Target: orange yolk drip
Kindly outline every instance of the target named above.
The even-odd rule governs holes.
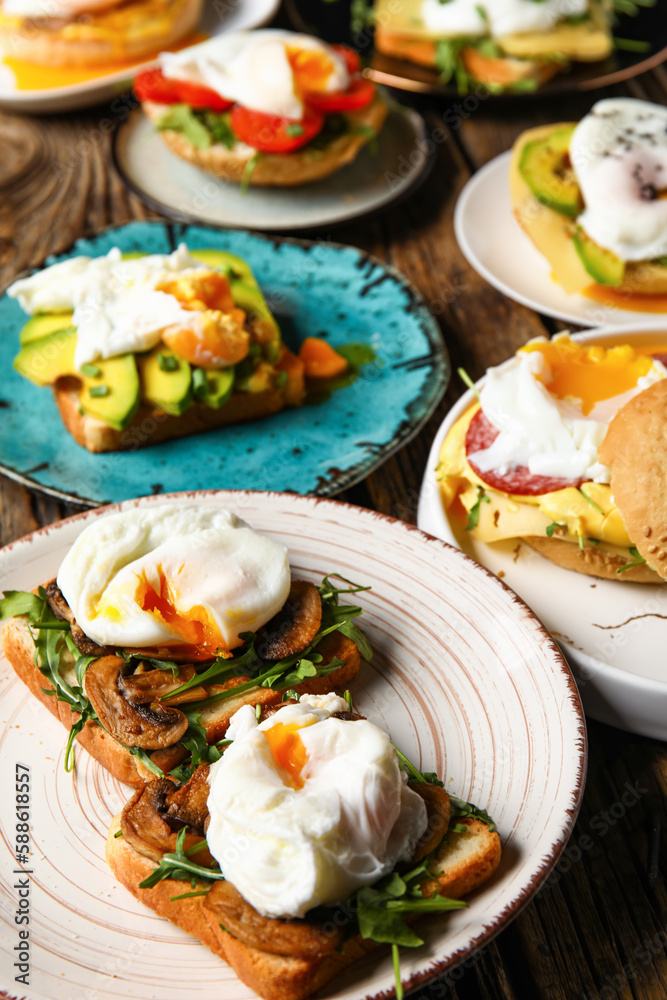
[[[624,310],[659,314],[667,312],[667,294],[648,294],[621,292],[603,285],[594,284],[584,289],[582,294],[589,299]]]
[[[331,59],[325,53],[309,49],[301,49],[291,46],[286,46],[287,56],[295,78],[297,86],[300,91],[321,93],[326,91],[328,81],[334,69],[334,65]]]
[[[262,731],[268,743],[275,762],[288,776],[288,782],[293,788],[298,789],[303,788],[304,782],[301,773],[307,759],[305,747],[299,735],[299,728],[294,724],[277,723],[269,729]]]
[[[525,354],[537,351],[543,355],[551,370],[551,380],[545,384],[550,393],[560,399],[570,398],[581,400],[583,416],[588,415],[598,402],[609,399],[635,388],[639,379],[649,372],[653,364],[652,359],[645,355],[639,354],[629,345],[607,348],[596,345],[586,347],[565,339],[543,343],[529,344],[519,350]]]
[[[215,656],[217,650],[224,646],[224,641],[210,612],[204,606],[194,606],[187,611],[182,611],[176,608],[170,586],[161,567],[158,567],[159,591],[148,581],[145,571],[141,574],[135,595],[135,601],[141,609],[165,624],[185,643],[192,648],[192,657],[198,659],[205,659]]]
[[[176,298],[184,309],[205,314],[196,328],[172,326],[163,332],[163,341],[171,348],[191,363],[207,368],[225,367],[239,362],[246,357],[249,347],[249,335],[244,326],[246,313],[235,306],[228,280],[223,274],[214,271],[197,273],[160,284],[157,289]]]

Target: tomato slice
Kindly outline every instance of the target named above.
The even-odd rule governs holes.
[[[465,445],[466,455],[469,465],[480,479],[492,488],[505,493],[528,496],[536,496],[566,488],[570,486],[579,487],[584,480],[545,476],[532,474],[527,467],[521,466],[502,473],[493,470],[481,471],[470,457],[476,452],[490,447],[500,433],[491,423],[480,409],[471,421],[466,434]]]
[[[351,82],[347,90],[327,93],[323,92],[313,92],[304,94],[304,99],[310,107],[315,108],[325,114],[356,110],[367,106],[372,100],[375,94],[375,86],[371,81],[361,77],[356,77]]]
[[[288,153],[299,149],[320,132],[324,123],[324,114],[317,109],[306,106],[303,118],[298,120],[261,112],[236,104],[231,111],[230,120],[233,131],[241,141],[261,152],[272,153]]]
[[[165,104],[184,103],[195,109],[205,109],[217,112],[223,112],[230,108],[233,102],[227,100],[214,91],[204,86],[185,81],[165,78],[160,68],[156,68],[139,74],[135,79],[133,87],[136,96],[142,101],[149,100]]]
[[[347,70],[350,76],[354,76],[360,72],[361,66],[361,59],[359,53],[347,46],[338,44],[334,44],[330,47],[345,61]]]

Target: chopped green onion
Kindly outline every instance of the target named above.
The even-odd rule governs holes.
[[[86,363],[81,366],[80,371],[84,374],[90,377],[99,377],[101,374],[101,368],[92,364]]]
[[[110,389],[105,383],[100,385],[96,385],[89,388],[89,393],[91,397],[104,397],[110,394]]]
[[[162,353],[158,353],[158,365],[159,369],[165,372],[173,372],[179,370],[179,364],[177,359],[172,355]]]

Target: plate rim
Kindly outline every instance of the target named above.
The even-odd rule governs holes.
[[[507,284],[479,258],[466,233],[464,217],[480,188],[484,189],[491,177],[496,182],[496,177],[506,170],[514,151],[510,148],[487,162],[470,177],[459,194],[454,211],[454,230],[457,242],[468,264],[489,284],[508,298],[528,308],[538,314],[593,329],[616,325],[620,326],[644,323],[643,315],[648,323],[653,319],[659,323],[661,315],[663,326],[667,320],[667,313],[640,313],[634,310],[625,310],[584,299],[593,308],[606,308],[608,321],[601,326],[599,320],[549,305],[528,296]],[[511,212],[507,220],[515,236],[528,241],[527,248],[540,253],[520,227],[514,216]],[[618,323],[609,320],[608,316],[618,316]],[[559,292],[566,295],[563,289],[556,283]],[[503,219],[498,220],[504,225]]]
[[[451,381],[452,367],[448,347],[437,319],[431,312],[421,291],[398,268],[363,249],[336,241],[328,240],[327,246],[335,250],[354,250],[362,260],[382,269],[404,291],[413,307],[412,312],[419,315],[429,348],[424,367],[430,366],[432,375],[436,376],[426,407],[419,419],[410,423],[404,419],[392,440],[374,448],[370,454],[373,460],[369,465],[359,462],[315,489],[310,496],[330,497],[361,482],[383,465],[389,458],[412,440],[423,428],[437,408]],[[109,225],[78,237],[66,248],[57,254],[49,254],[33,269],[26,269],[13,277],[7,286],[0,288],[0,298],[4,297],[9,285],[21,277],[41,268],[50,257],[61,260],[71,253],[80,241],[95,239],[136,224],[158,226],[166,232],[168,242],[172,247],[178,237],[169,231],[174,225],[195,226],[201,229],[212,229],[200,223],[174,223],[155,217],[134,219],[119,225]],[[64,502],[81,506],[89,509],[99,507],[102,501],[77,496],[55,487],[46,487],[26,474],[10,468],[0,461],[0,473],[33,491],[44,493]],[[319,241],[297,236],[269,235],[257,231],[229,228],[213,229],[217,233],[231,232],[249,236],[269,245],[288,244],[304,249],[319,246]],[[429,389],[428,380],[422,387],[421,400]],[[210,435],[224,430],[224,428],[203,432]]]
[[[632,674],[621,668],[605,662],[584,651],[580,650],[565,640],[554,640],[557,645],[565,649],[574,662],[584,659],[588,668],[603,674],[609,672],[619,685],[625,686],[635,689],[638,685],[647,691],[667,698],[667,680],[651,679],[638,674]],[[467,389],[445,415],[432,442],[424,475],[421,485],[418,523],[423,522],[428,518],[426,501],[422,500],[426,493],[425,487],[430,488],[435,481],[433,471],[437,462],[444,438],[458,418],[471,406],[475,399],[475,394],[472,389]],[[621,337],[634,331],[641,333],[645,331],[637,331],[637,322],[621,326],[607,325],[599,328],[589,329],[570,334],[573,340],[592,341],[601,336],[610,337]],[[439,494],[435,498],[434,503],[449,531],[449,537],[455,538],[454,532],[449,529],[449,519],[443,509]],[[646,332],[659,331],[667,333],[665,325],[652,327],[649,323],[645,328]],[[475,388],[479,388],[484,381],[485,375],[475,382]],[[457,544],[446,539],[441,539],[457,548]]]
[[[388,121],[392,114],[400,114],[410,121],[416,149],[421,142],[426,151],[419,165],[409,176],[406,183],[395,192],[388,189],[386,198],[368,208],[363,208],[359,211],[349,209],[335,218],[322,222],[309,222],[273,223],[264,221],[260,229],[249,231],[278,233],[295,232],[319,232],[325,229],[336,229],[352,221],[359,221],[371,218],[392,206],[399,204],[416,192],[429,177],[435,165],[435,146],[426,142],[426,122],[423,116],[413,108],[402,106],[399,113],[394,102],[389,101]],[[114,168],[127,188],[152,210],[178,223],[193,225],[206,225],[211,228],[223,230],[231,229],[242,230],[247,229],[248,223],[216,222],[180,211],[154,197],[131,178],[122,162],[120,148],[123,136],[143,112],[140,106],[132,110],[124,121],[118,122],[113,132],[111,146],[111,157]],[[171,156],[177,156],[163,143],[165,152]],[[199,168],[203,178],[211,175]],[[327,177],[316,183],[327,182]],[[343,169],[354,164],[346,164]]]
[[[29,547],[37,539],[48,542],[48,535],[80,520],[102,516],[127,507],[198,497],[244,497],[259,498],[268,505],[279,500],[288,504],[318,507],[322,504],[344,509],[360,520],[381,521],[393,526],[391,530],[401,531],[410,538],[416,537],[430,546],[447,550],[463,561],[473,573],[482,573],[506,593],[521,614],[521,620],[530,622],[535,636],[549,653],[553,668],[563,680],[574,716],[572,726],[576,731],[571,753],[574,787],[569,789],[570,806],[564,810],[561,830],[557,839],[553,840],[549,854],[540,856],[529,878],[499,913],[492,925],[486,927],[465,946],[446,958],[412,974],[402,985],[406,992],[433,981],[486,945],[512,922],[543,886],[559,860],[573,832],[585,792],[588,764],[588,736],[585,716],[579,691],[570,668],[556,641],[529,606],[507,585],[493,573],[454,545],[411,524],[387,514],[344,501],[310,495],[304,495],[267,490],[212,489],[175,492],[134,498],[82,511],[28,533],[0,549],[0,559],[7,553]],[[394,995],[393,987],[367,995],[363,1000],[390,1000]]]

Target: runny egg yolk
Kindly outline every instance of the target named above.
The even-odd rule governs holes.
[[[300,727],[294,724],[277,723],[263,732],[269,746],[276,765],[285,772],[288,779],[286,783],[296,789],[303,788],[304,782],[301,773],[306,762],[307,758],[306,750],[298,731]]]
[[[168,626],[185,643],[192,648],[193,659],[203,659],[213,657],[225,644],[217,625],[211,613],[205,607],[198,605],[191,607],[187,612],[177,608],[170,585],[161,566],[158,566],[159,591],[148,581],[145,570],[141,573],[135,595],[135,600],[141,610],[153,616]]]
[[[316,93],[326,92],[327,83],[335,68],[332,60],[325,52],[312,49],[303,49],[290,45],[286,46],[287,57],[294,75],[298,91]]]
[[[215,369],[227,367],[243,360],[248,354],[250,338],[248,332],[244,327],[246,313],[235,306],[227,278],[220,273],[204,271],[200,274],[189,275],[165,282],[157,286],[157,290],[174,296],[184,308],[198,314],[198,321],[192,326],[172,326],[163,331],[162,338],[166,345],[191,363],[206,369]]]
[[[637,353],[629,344],[606,349],[598,345],[584,347],[565,338],[560,338],[554,341],[528,344],[520,349],[521,353],[541,352],[551,371],[551,378],[545,385],[549,392],[558,399],[580,399],[582,415],[586,416],[593,410],[596,404],[634,389],[639,379],[647,375],[654,363],[652,357]]]

